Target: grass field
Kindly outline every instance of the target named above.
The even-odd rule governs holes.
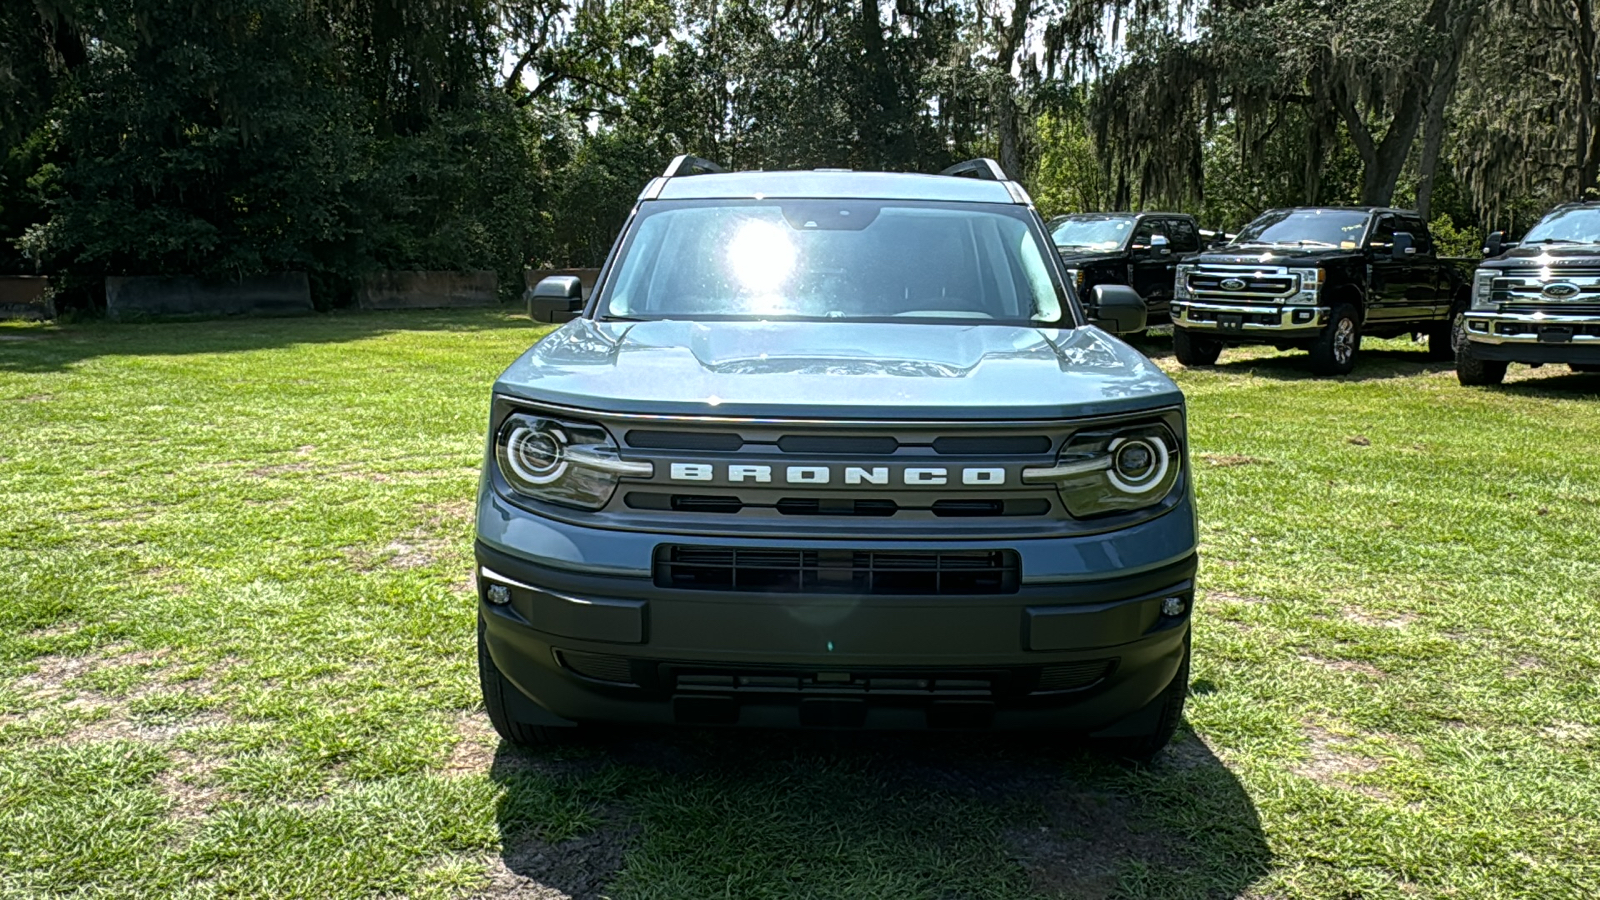
[[[490,382],[539,332],[500,312],[327,316],[303,320],[0,328],[0,896],[503,896],[652,898],[1593,897],[1600,892],[1600,648],[1600,377],[1520,369],[1502,391],[1469,390],[1405,343],[1374,343],[1354,378],[1309,381],[1295,356],[1231,350],[1216,370],[1175,373],[1190,399],[1204,551],[1189,718],[1174,747],[1149,769],[1127,768],[1055,739],[644,731],[535,754],[499,747],[477,705],[469,522]]]

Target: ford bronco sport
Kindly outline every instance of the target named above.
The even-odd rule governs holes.
[[[1489,236],[1484,250],[1487,257],[1475,272],[1470,307],[1456,317],[1457,374],[1462,385],[1494,385],[1503,382],[1510,362],[1530,364],[1565,363],[1577,372],[1600,372],[1600,203],[1558,205],[1525,234],[1521,243],[1507,244],[1499,231]]]
[[[1100,286],[1086,304],[1076,296],[1030,198],[989,159],[962,164],[937,175],[840,172],[728,172],[686,156],[645,187],[587,300],[573,278],[551,277],[533,290],[551,317],[570,319],[510,366],[495,383],[476,518],[480,672],[487,715],[508,742],[540,743],[581,722],[856,728],[1058,729],[1096,734],[1130,757],[1149,756],[1169,740],[1182,712],[1188,679],[1196,536],[1182,394],[1149,360],[1108,333],[1143,329],[1146,306],[1129,287]]]

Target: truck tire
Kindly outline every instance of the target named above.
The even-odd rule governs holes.
[[[538,746],[558,743],[568,738],[576,728],[555,728],[522,722],[513,714],[510,702],[511,693],[519,690],[507,681],[494,662],[488,650],[483,619],[480,615],[478,630],[478,665],[484,706],[493,727],[504,741],[518,746]]]
[[[1482,360],[1473,355],[1470,342],[1466,336],[1464,316],[1458,314],[1455,318],[1453,330],[1455,335],[1456,357],[1456,369],[1459,383],[1464,386],[1492,386],[1501,384],[1507,372],[1508,362],[1502,361]]]
[[[1216,363],[1224,346],[1219,340],[1198,335],[1194,335],[1181,328],[1175,328],[1173,334],[1173,344],[1174,354],[1179,363],[1187,367],[1211,366]]]
[[[1361,325],[1356,306],[1346,303],[1335,306],[1330,314],[1328,324],[1309,346],[1311,371],[1318,375],[1345,375],[1353,371],[1361,340]]]
[[[1453,312],[1449,320],[1432,324],[1425,333],[1426,339],[1426,358],[1433,361],[1452,361],[1456,358],[1455,341],[1455,316]]]
[[[1108,753],[1137,763],[1147,763],[1169,744],[1181,722],[1189,687],[1191,651],[1191,635],[1186,633],[1184,641],[1184,654],[1172,682],[1151,704],[1159,704],[1159,711],[1152,731],[1145,735],[1102,739],[1101,746]]]

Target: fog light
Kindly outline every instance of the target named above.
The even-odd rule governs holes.
[[[1171,617],[1179,616],[1183,614],[1186,608],[1186,604],[1183,598],[1179,597],[1167,597],[1162,602],[1161,611],[1163,615]]]
[[[500,584],[492,584],[487,588],[486,597],[489,603],[497,605],[505,605],[510,603],[511,599],[511,594],[508,586]]]

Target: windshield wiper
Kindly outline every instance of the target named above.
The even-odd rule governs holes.
[[[1521,242],[1525,245],[1567,244],[1593,244],[1600,243],[1592,240],[1588,241],[1582,241],[1570,239],[1548,238],[1543,238],[1534,240]]]

